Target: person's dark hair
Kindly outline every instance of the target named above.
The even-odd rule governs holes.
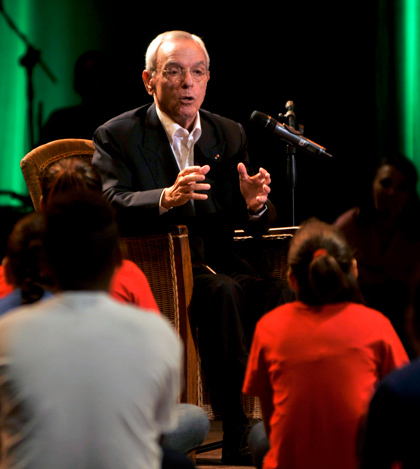
[[[77,157],[68,157],[60,160],[49,166],[41,166],[38,175],[41,188],[41,192],[45,204],[48,204],[57,194],[64,193],[68,191],[79,190],[92,190],[101,193],[102,189],[102,184],[100,176],[95,167],[88,160]]]
[[[311,305],[320,305],[345,301],[363,302],[357,280],[352,273],[353,259],[353,254],[343,234],[333,226],[318,220],[312,219],[302,223],[301,229],[293,236],[288,255],[289,266],[296,279],[298,286],[297,298],[304,303]]]
[[[380,162],[377,168],[378,169],[386,165],[392,166],[399,170],[403,175],[407,183],[408,189],[410,193],[416,193],[417,186],[418,180],[418,175],[416,167],[413,162],[403,155],[401,154],[395,154],[388,156],[384,157]]]
[[[15,287],[21,288],[22,292],[22,300],[21,304],[28,304],[37,301],[42,297],[45,288],[49,286],[50,282],[46,275],[42,242],[44,227],[43,217],[38,213],[30,213],[18,221],[15,225],[8,239],[6,254],[6,275],[9,282]]]
[[[115,269],[121,262],[121,253],[119,247],[119,234],[114,212],[108,201],[99,194],[93,191],[75,191],[57,195],[45,208],[45,231],[44,240],[46,259],[58,288],[62,290],[76,290],[103,289],[103,284],[109,282]]]

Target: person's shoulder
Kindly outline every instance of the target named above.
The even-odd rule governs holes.
[[[227,142],[225,157],[230,153],[234,154],[245,151],[247,139],[244,127],[239,123],[226,117],[201,109],[200,110],[200,115],[202,131],[202,136],[198,142],[199,147],[213,144],[216,142]]]
[[[241,124],[229,118],[208,111],[200,108],[200,115],[201,119],[208,122],[221,127],[234,128],[238,129],[243,127]]]
[[[144,275],[143,271],[132,261],[128,259],[123,259],[120,266],[115,271],[122,275],[140,275],[142,278]]]
[[[359,332],[365,333],[370,337],[375,337],[375,339],[384,342],[393,343],[397,337],[395,330],[389,318],[387,317],[381,312],[366,305],[351,302],[350,301],[342,312],[346,314],[347,322],[354,325]]]
[[[301,303],[296,301],[292,301],[276,307],[262,316],[258,321],[258,327],[262,329],[273,330],[273,325],[278,325],[280,322],[287,321],[291,315],[293,315]]]
[[[20,288],[16,288],[6,295],[1,298],[0,299],[0,317],[9,311],[18,307],[21,305],[22,295],[21,289]]]
[[[36,303],[25,305],[16,305],[3,313],[0,317],[0,341],[2,344],[7,342],[13,338],[15,332],[19,330],[22,327],[37,321],[38,316],[43,313],[41,302],[34,302]],[[17,289],[15,293],[21,293]]]
[[[345,310],[354,317],[356,314],[363,318],[374,320],[386,326],[391,325],[391,321],[381,312],[367,305],[360,303],[353,302],[345,303]]]
[[[360,208],[358,207],[354,207],[350,209],[339,215],[337,219],[335,220],[334,225],[335,226],[339,228],[346,226],[355,222],[359,216],[360,214]]]
[[[142,331],[148,330],[150,331],[155,330],[160,332],[165,331],[164,333],[174,337],[177,337],[173,326],[165,316],[150,313],[150,310],[137,305],[119,301],[114,298],[108,293],[101,298],[102,304],[102,310],[107,312],[111,316],[118,322],[127,322],[127,324],[131,324],[134,328],[138,327]]]

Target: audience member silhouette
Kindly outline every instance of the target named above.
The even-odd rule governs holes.
[[[420,440],[420,346],[420,276],[418,272],[413,283],[410,305],[407,309],[411,344],[416,356],[409,365],[388,375],[379,385],[370,404],[363,447],[363,458],[362,469],[390,469],[399,467],[408,468],[420,468],[420,455],[417,444]]]
[[[361,297],[357,281],[357,264],[343,235],[329,224],[315,220],[303,224],[292,240],[288,256],[290,285],[297,295],[297,301],[278,307],[260,319],[255,332],[243,388],[244,393],[260,397],[264,424],[270,445],[263,463],[257,436],[265,431],[262,423],[255,425],[250,436],[250,446],[256,465],[265,469],[281,468],[296,469],[354,469],[358,462],[357,446],[370,399],[380,378],[409,361],[403,346],[390,322],[383,314],[361,304]]]
[[[30,304],[52,295],[51,290],[51,282],[46,273],[43,261],[43,250],[41,237],[43,230],[43,219],[40,214],[35,212],[25,216],[16,223],[9,237],[7,245],[6,255],[3,261],[3,266],[5,278],[7,283],[11,288],[11,292],[0,299],[0,315],[23,304]]]
[[[371,194],[360,207],[355,207],[341,215],[334,223],[345,235],[354,251],[358,266],[360,287],[367,304],[385,314],[391,321],[410,354],[410,349],[404,327],[404,313],[409,295],[409,280],[420,265],[420,203],[417,191],[417,173],[414,165],[401,154],[383,159],[377,169],[371,184]]]
[[[45,123],[41,128],[38,144],[43,144],[57,139],[68,138],[74,138],[91,139],[96,128],[104,122],[120,112],[126,104],[122,96],[122,90],[127,88],[121,85],[119,68],[111,56],[100,50],[89,50],[79,56],[75,64],[74,73],[74,89],[81,99],[80,104],[58,109],[52,112]]]

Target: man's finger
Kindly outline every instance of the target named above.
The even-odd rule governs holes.
[[[184,168],[179,174],[182,176],[196,172],[198,173],[204,167],[198,166],[191,166]]]
[[[188,186],[189,190],[193,191],[204,190],[208,190],[211,188],[210,184],[200,184],[190,183]]]
[[[188,185],[192,183],[194,183],[198,181],[203,181],[205,178],[206,177],[202,174],[198,173],[195,173],[183,176],[182,175],[181,182],[182,180],[182,185]]]
[[[248,174],[245,166],[243,163],[239,163],[237,167],[238,172],[240,177],[240,179],[245,180],[248,176]]]

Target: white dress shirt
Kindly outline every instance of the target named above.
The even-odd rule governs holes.
[[[163,112],[156,106],[157,115],[165,131],[180,171],[190,166],[194,165],[194,146],[200,137],[201,135],[201,122],[199,113],[198,112],[193,130],[190,132],[172,120],[168,115]],[[159,208],[160,214],[164,213],[168,210],[161,205],[161,202],[164,191],[162,192],[159,203]]]

